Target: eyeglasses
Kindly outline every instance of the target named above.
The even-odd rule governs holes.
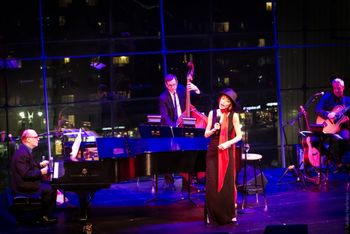
[[[39,136],[29,136],[26,138],[32,138],[39,139]]]

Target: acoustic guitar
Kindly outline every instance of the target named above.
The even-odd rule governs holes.
[[[314,167],[319,167],[320,165],[320,154],[319,150],[312,146],[311,139],[310,135],[309,137],[305,137],[302,139],[302,143],[304,155],[304,163],[305,165],[309,165],[309,164]],[[300,109],[302,113],[305,120],[306,127],[309,132],[310,130],[310,128],[306,111],[305,111],[303,106],[300,106]]]
[[[333,108],[332,112],[335,112],[336,114],[334,119],[325,119],[319,116],[316,118],[316,122],[317,124],[321,124],[324,126],[323,131],[325,133],[332,133],[332,134],[336,133],[340,131],[340,126],[341,124],[346,122],[349,121],[349,117],[344,115],[350,108],[350,106],[346,107],[346,108],[340,105],[337,105],[337,106]]]

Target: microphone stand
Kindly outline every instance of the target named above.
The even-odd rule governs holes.
[[[298,130],[300,133],[300,119],[302,115],[302,114],[299,109],[298,115],[295,118],[290,120],[285,124],[282,126],[283,134],[285,141],[285,146],[287,146],[289,145],[287,139],[287,137],[285,131],[285,127],[288,125],[292,126],[293,124],[294,126],[295,122],[298,122]],[[296,168],[294,164],[293,165],[289,165],[285,170],[281,177],[280,177],[278,181],[280,182],[287,173],[292,169],[297,177],[297,181],[301,181],[299,180],[303,177],[300,176],[300,171],[299,169],[302,163],[300,163],[297,168]],[[298,156],[298,153],[297,154]]]
[[[287,174],[288,171],[293,170],[295,173],[297,177],[297,181],[303,180],[302,181],[305,186],[305,183],[303,179],[303,176],[300,171],[300,168],[303,163],[303,160],[302,163],[301,161],[296,169],[295,165],[289,165],[286,169],[282,175],[279,179],[279,183],[281,181],[283,177]],[[285,140],[285,144],[288,145],[287,140],[287,138],[285,132],[285,127],[288,125],[292,126],[293,124],[294,126],[295,122],[298,122],[298,129],[299,133],[301,130],[300,125],[300,119],[303,115],[299,108],[299,110],[298,115],[294,118],[288,121],[287,122],[287,123],[282,126],[283,133]],[[305,108],[303,109],[307,109],[311,103],[313,103],[319,95],[312,95],[307,101],[303,107]]]
[[[248,110],[245,110],[245,114],[244,127],[245,125],[244,134],[244,142],[243,146],[244,154],[244,165],[243,184],[243,197],[242,202],[241,209],[240,213],[244,214],[245,213],[252,213],[252,211],[245,208],[245,206],[247,202],[248,189],[247,180],[247,155],[250,148],[248,141],[247,118]]]

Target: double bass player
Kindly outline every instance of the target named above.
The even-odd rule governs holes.
[[[188,95],[191,91],[198,95],[200,94],[199,88],[191,82],[192,80],[193,72],[189,72],[187,75],[187,84],[186,89],[183,85],[179,85],[177,77],[173,74],[167,74],[164,79],[166,89],[163,91],[159,97],[159,109],[161,117],[161,124],[173,127],[178,127],[179,123],[179,118],[182,118],[182,114],[186,111],[188,104]],[[169,188],[174,189],[174,178],[170,175],[165,175],[165,182]],[[184,192],[188,184],[188,175],[183,174],[182,176],[183,178],[182,189]]]
[[[186,107],[186,89],[187,88],[190,91],[192,91],[197,94],[201,94],[199,88],[191,82],[187,82],[187,86],[186,88],[184,86],[178,84],[178,78],[173,74],[167,74],[164,79],[166,89],[162,93],[159,97],[159,109],[161,117],[161,124],[164,125],[175,127],[177,126],[177,121]]]

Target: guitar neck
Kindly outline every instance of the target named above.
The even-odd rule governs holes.
[[[310,130],[310,128],[308,120],[307,114],[303,106],[300,106],[300,109],[302,113],[305,120],[306,127],[309,132]]]
[[[350,109],[350,105],[346,107],[340,111],[339,112],[338,114],[343,115]]]

